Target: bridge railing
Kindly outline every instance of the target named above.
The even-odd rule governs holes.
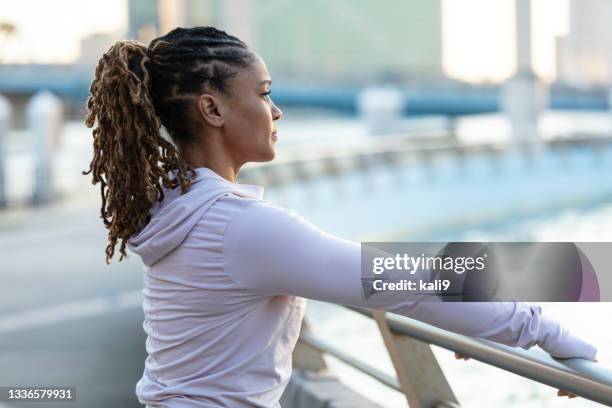
[[[430,407],[459,407],[459,402],[455,395],[430,347],[434,345],[447,349],[534,381],[571,392],[586,399],[612,406],[612,371],[597,363],[582,359],[556,359],[537,347],[528,350],[510,347],[483,339],[473,338],[454,333],[405,317],[384,312],[352,307],[347,308],[376,320],[397,376],[392,376],[365,363],[313,335],[308,326],[304,324],[294,356],[294,363],[297,367],[324,371],[323,353],[331,355],[393,389],[402,392],[411,408]]]
[[[461,162],[475,155],[488,155],[495,161],[508,152],[515,151],[523,153],[527,161],[544,148],[557,151],[562,158],[575,148],[591,148],[596,157],[600,157],[602,152],[612,146],[612,135],[592,134],[577,134],[566,137],[549,140],[486,142],[467,144],[456,139],[450,132],[422,134],[420,140],[415,140],[413,135],[398,135],[375,139],[358,140],[351,144],[329,145],[314,149],[286,148],[272,162],[253,163],[243,169],[240,174],[240,182],[260,184],[272,187],[280,187],[299,181],[308,181],[324,176],[337,176],[355,171],[366,171],[377,166],[398,167],[413,163],[422,163],[433,167],[437,159],[451,157]]]

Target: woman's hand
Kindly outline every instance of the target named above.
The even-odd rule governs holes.
[[[578,396],[577,395],[567,391],[559,389],[557,392],[557,396],[561,397],[566,396],[571,399],[571,398],[575,398]],[[456,359],[469,360],[469,357],[465,356],[465,355],[455,352],[455,357]],[[594,361],[597,362],[597,360]]]
[[[557,395],[561,397],[563,396],[567,396],[569,398],[575,398],[576,396],[576,395],[570,392],[563,390],[559,389],[557,392]]]
[[[469,357],[466,356],[459,353],[455,352],[455,358],[458,359],[469,360]]]

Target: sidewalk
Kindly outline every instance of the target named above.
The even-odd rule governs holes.
[[[92,186],[86,191],[81,191],[68,195],[59,195],[55,201],[47,205],[36,207],[20,204],[14,204],[0,210],[0,236],[9,231],[22,230],[39,230],[46,226],[56,226],[69,220],[76,215],[86,216],[99,213],[100,203],[100,197],[99,186]],[[103,225],[100,220],[100,225]]]
[[[0,212],[0,267],[3,279],[0,294],[0,385],[31,386],[53,385],[60,386],[73,386],[77,388],[77,406],[97,407],[114,406],[137,406],[134,387],[142,372],[145,357],[141,302],[142,272],[140,260],[133,256],[120,263],[115,259],[109,267],[105,263],[106,231],[99,217],[99,193],[92,186],[92,195],[71,198],[46,207],[34,208],[13,208]]]

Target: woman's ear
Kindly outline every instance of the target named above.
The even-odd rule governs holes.
[[[225,121],[225,113],[226,111],[224,103],[218,96],[206,93],[199,96],[197,102],[197,109],[199,114],[206,123],[215,127],[222,127]]]

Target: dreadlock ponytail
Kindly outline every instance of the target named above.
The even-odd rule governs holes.
[[[184,193],[189,187],[193,171],[180,157],[176,147],[160,134],[161,122],[155,110],[150,90],[151,76],[149,71],[150,55],[146,46],[134,41],[119,41],[112,46],[98,62],[87,102],[86,126],[93,129],[93,140],[94,154],[88,170],[82,174],[92,174],[92,184],[100,183],[102,204],[101,217],[108,231],[108,244],[106,248],[106,262],[109,263],[113,256],[117,242],[121,240],[119,262],[125,257],[127,240],[149,222],[148,213],[154,202],[163,198],[162,187],[175,188],[179,185]],[[176,170],[175,177],[169,177],[172,170]]]

